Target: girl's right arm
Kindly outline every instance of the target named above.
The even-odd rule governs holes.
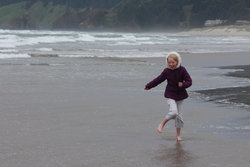
[[[147,84],[146,85],[144,89],[147,90],[151,89],[151,88],[155,87],[167,79],[166,76],[166,68],[160,75]]]

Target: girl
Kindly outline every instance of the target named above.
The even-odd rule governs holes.
[[[144,89],[147,90],[151,89],[151,88],[155,87],[164,81],[167,80],[167,85],[165,91],[165,97],[167,98],[167,102],[170,108],[169,107],[169,112],[166,116],[164,120],[158,125],[157,130],[160,133],[162,133],[164,127],[167,122],[172,119],[175,119],[176,135],[176,139],[177,141],[181,141],[183,140],[180,135],[181,129],[183,126],[183,120],[181,116],[181,108],[184,98],[185,100],[188,96],[186,89],[192,85],[192,80],[189,74],[185,68],[185,67],[181,66],[181,59],[180,55],[176,52],[170,52],[166,57],[167,68],[165,68],[161,74],[153,80],[146,85]]]

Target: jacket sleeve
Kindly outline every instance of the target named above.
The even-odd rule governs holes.
[[[183,68],[184,70],[184,78],[183,76],[184,80],[183,84],[184,88],[187,88],[191,86],[192,84],[192,79],[189,74],[185,68]]]
[[[158,85],[167,79],[166,74],[166,68],[160,75],[147,84],[146,85],[145,87],[149,89],[150,89],[157,86]]]

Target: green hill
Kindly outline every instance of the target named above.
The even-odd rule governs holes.
[[[232,24],[237,20],[250,20],[250,0],[0,0],[0,28],[21,29],[104,29],[108,28],[119,29],[139,29],[162,28],[169,28],[176,29],[180,28],[201,27],[203,26],[206,20],[213,20],[218,19],[227,21],[223,24]]]

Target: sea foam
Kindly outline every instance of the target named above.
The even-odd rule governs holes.
[[[103,57],[162,57],[166,52],[174,50],[178,52],[195,53],[211,53],[234,52],[250,52],[250,36],[210,36],[186,35],[166,33],[135,33],[113,32],[93,32],[71,31],[56,31],[22,30],[0,30],[0,52],[7,55],[1,57],[13,57],[14,53],[25,54],[23,55],[37,54],[44,55],[42,54],[61,55],[71,55],[67,57],[84,57],[88,56]],[[19,55],[14,57],[23,57]],[[15,52],[11,52],[12,48]]]

